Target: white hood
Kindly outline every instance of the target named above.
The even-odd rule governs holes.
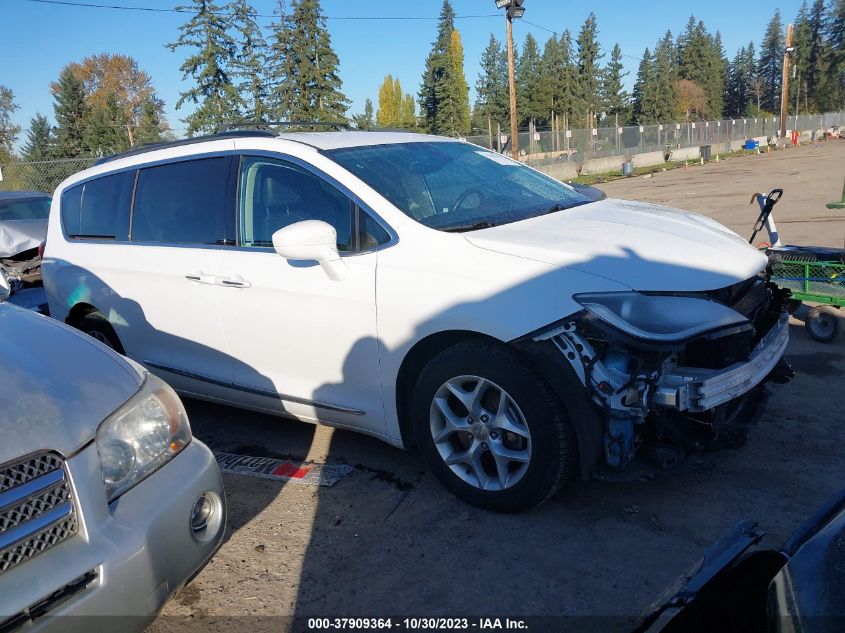
[[[8,220],[0,222],[0,258],[11,257],[24,251],[36,248],[45,240],[48,220],[44,219]]]
[[[698,291],[722,288],[751,277],[765,268],[768,258],[735,233],[707,217],[658,205],[613,199],[609,199],[550,214],[465,234],[466,240],[478,247],[580,271],[616,281],[638,291]]]

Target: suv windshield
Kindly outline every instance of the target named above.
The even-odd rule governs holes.
[[[351,147],[325,151],[324,154],[358,177],[386,198],[404,213],[426,226],[445,231],[467,231],[509,223],[589,203],[589,199],[569,186],[537,172],[506,157],[465,142],[419,142]]]
[[[15,220],[27,220],[36,219],[43,220],[48,218],[51,202],[50,197],[34,197],[30,198],[5,200],[0,200],[0,221]]]

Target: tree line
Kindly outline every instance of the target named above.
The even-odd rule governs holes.
[[[462,43],[450,1],[444,0],[417,93],[404,92],[400,78],[388,74],[378,90],[377,107],[367,98],[363,112],[348,117],[349,101],[342,91],[339,66],[319,0],[280,0],[270,25],[262,29],[250,0],[233,0],[224,4],[209,0],[192,0],[178,9],[189,14],[175,41],[165,45],[173,51],[186,51],[180,69],[187,88],[179,94],[176,109],[195,106],[184,120],[188,135],[216,132],[221,125],[242,120],[260,124],[275,120],[350,123],[356,128],[395,127],[451,135],[510,131],[507,58],[504,46],[492,33],[483,54],[475,85],[476,103],[470,104]],[[752,41],[728,60],[719,35],[693,16],[676,38],[670,30],[641,54],[631,94],[625,88],[626,69],[619,43],[608,52],[600,45],[597,19],[591,12],[574,37],[567,29],[540,42],[529,32],[516,55],[518,124],[574,128],[763,115],[779,110],[782,62],[785,48],[784,22],[775,9],[758,49]],[[173,137],[164,117],[164,102],[156,95],[150,76],[129,56],[102,53],[67,65],[50,87],[54,100],[54,125],[41,113],[31,119],[21,154],[26,160],[95,155]],[[807,113],[845,108],[845,0],[806,0],[794,20],[794,79],[790,81],[789,111]],[[17,107],[11,89],[0,85],[0,163],[9,159],[21,130],[10,119]]]

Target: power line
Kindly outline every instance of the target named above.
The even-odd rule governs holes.
[[[553,30],[548,28],[531,22],[523,18],[522,22],[529,25],[551,33],[556,37],[560,34]],[[628,55],[623,53],[621,56],[640,61],[642,61],[642,59],[636,56]],[[607,53],[608,51],[602,47],[598,49],[604,53]]]
[[[104,4],[89,2],[81,2],[66,0],[26,0],[34,3],[84,8],[90,8],[147,12],[158,13],[193,13],[193,9],[183,8],[165,8]],[[419,16],[322,16],[328,20],[339,20],[352,21],[369,20],[392,21],[415,20],[437,20],[439,17]],[[456,15],[454,19],[471,19],[500,17],[498,14],[478,14],[474,15]],[[279,14],[264,14],[256,13],[254,17],[263,18],[277,18]],[[232,15],[230,11],[213,12],[218,15]]]

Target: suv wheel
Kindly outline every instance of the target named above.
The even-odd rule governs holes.
[[[112,326],[104,316],[98,312],[92,312],[85,316],[78,325],[78,329],[119,353],[124,354],[124,350]]]
[[[533,508],[548,499],[562,486],[571,470],[570,455],[570,429],[562,407],[532,366],[506,347],[488,342],[470,341],[449,348],[432,359],[420,375],[412,401],[412,417],[416,442],[428,466],[445,486],[460,498],[474,505],[501,512],[516,512]]]

